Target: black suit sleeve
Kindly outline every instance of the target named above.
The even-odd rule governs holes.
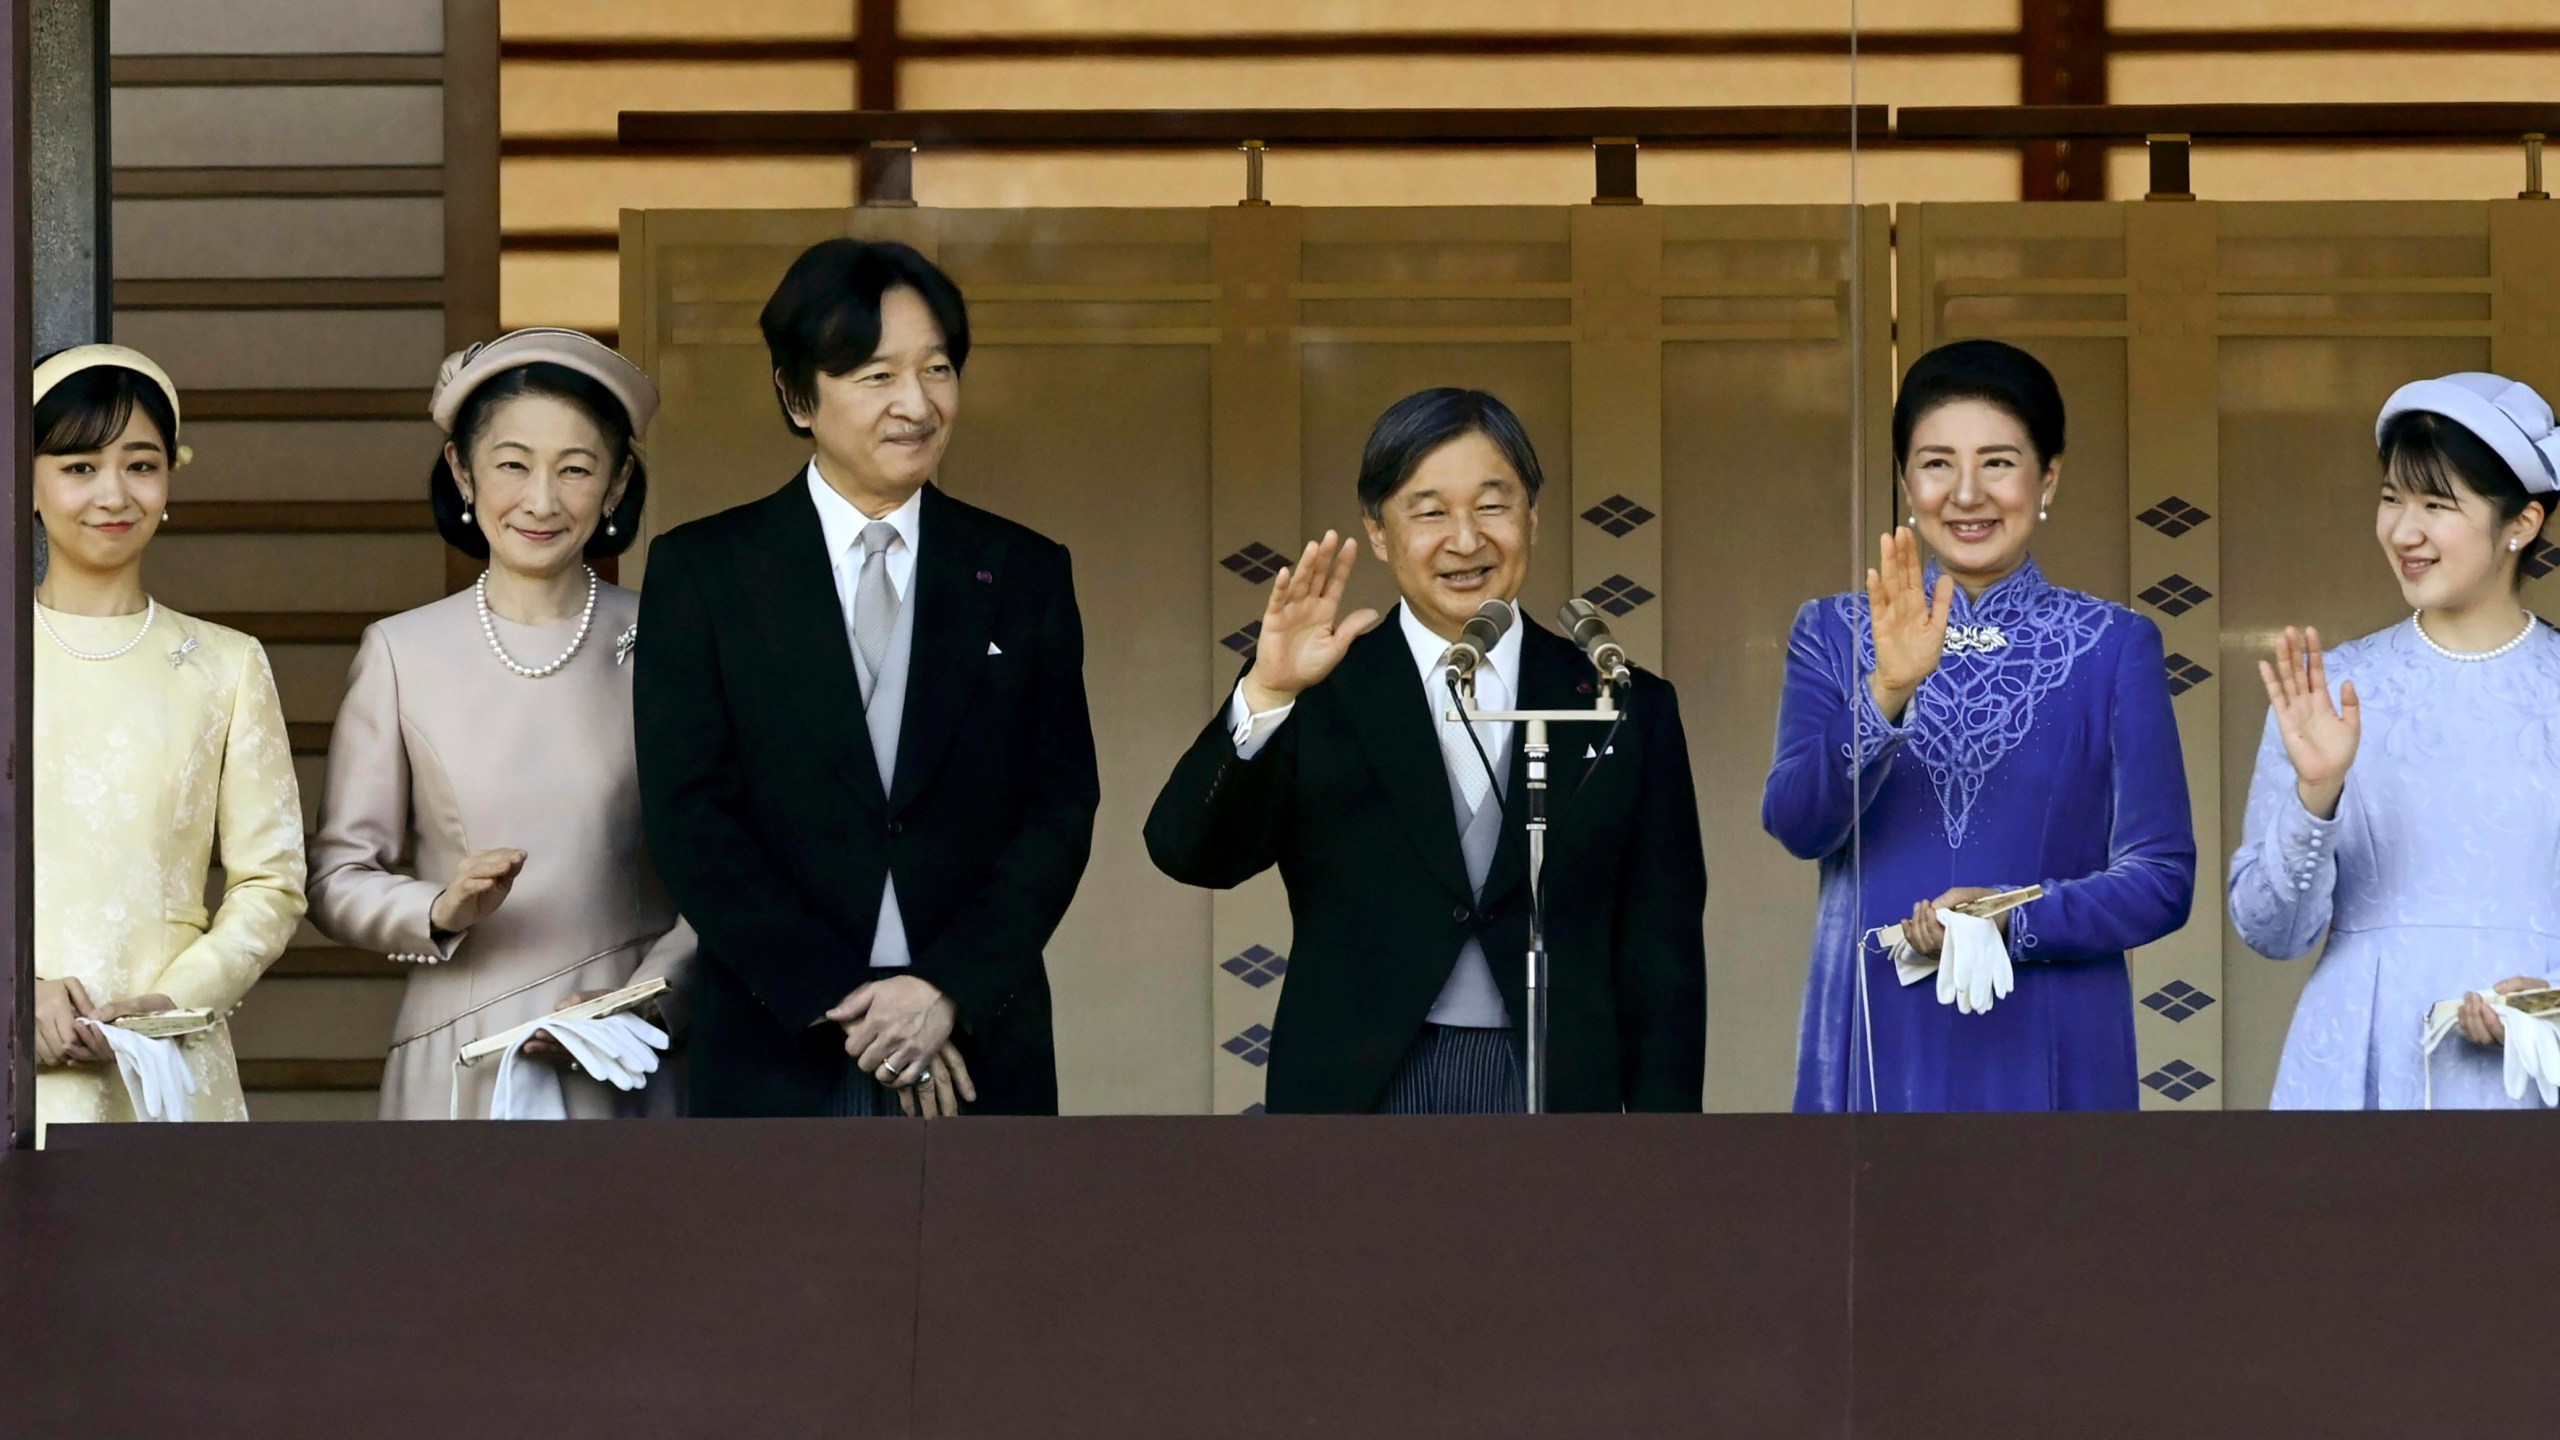
[[[1071,903],[1089,859],[1099,796],[1098,767],[1083,671],[1084,645],[1069,553],[1062,547],[1051,547],[1054,570],[1042,607],[1032,684],[1039,704],[1023,742],[1031,754],[1031,782],[1012,833],[979,891],[961,907],[956,920],[913,960],[913,971],[955,1001],[963,1025],[982,1034],[1039,966],[1043,949]]]
[[[1702,1107],[1707,996],[1703,917],[1708,885],[1695,789],[1675,692],[1667,682],[1643,675],[1637,694],[1649,701],[1631,719],[1643,723],[1644,776],[1634,826],[1634,851],[1624,872],[1619,899],[1616,982],[1621,1020],[1622,1086],[1628,1111],[1696,1112]]]
[[[681,913],[694,927],[711,959],[736,973],[769,1011],[791,1026],[812,1026],[862,981],[866,961],[835,928],[811,912],[770,861],[755,829],[744,822],[745,802],[717,647],[684,544],[661,539],[653,546],[643,592],[634,689],[635,736],[646,836],[656,868]]]
[[[1159,794],[1144,829],[1149,856],[1161,872],[1180,883],[1222,889],[1236,887],[1275,864],[1294,779],[1299,718],[1293,711],[1250,760],[1238,758],[1224,703],[1180,760]]]

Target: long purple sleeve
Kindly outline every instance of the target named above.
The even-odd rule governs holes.
[[[2189,796],[2158,628],[2147,620],[2131,616],[2132,631],[2119,650],[2109,720],[2110,765],[2108,861],[2104,869],[2084,876],[2044,879],[2045,896],[2011,913],[2011,952],[2020,960],[2044,962],[2110,958],[2173,933],[2186,922],[2192,905],[2196,865]]]
[[[1847,846],[1860,817],[1883,786],[1908,731],[1887,723],[1877,710],[1857,664],[1855,643],[1825,611],[1831,602],[1816,600],[1801,607],[1792,628],[1773,764],[1764,789],[1763,828],[1799,859],[1821,859]]]

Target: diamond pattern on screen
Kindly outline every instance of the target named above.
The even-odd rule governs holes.
[[[1582,513],[1581,518],[1614,537],[1622,538],[1655,518],[1654,513],[1624,495],[1613,495]]]
[[[1256,541],[1221,559],[1222,565],[1248,582],[1258,584],[1270,579],[1289,563],[1288,557]]]
[[[1267,1065],[1270,1056],[1269,1043],[1273,1035],[1269,1028],[1257,1023],[1224,1042],[1222,1048],[1228,1053],[1257,1068]]]
[[[2213,672],[2182,654],[2173,652],[2164,657],[2167,675],[2167,687],[2174,698],[2212,678]]]
[[[2174,573],[2139,593],[2140,599],[2172,617],[2181,615],[2212,598],[2212,592],[2184,576]]]
[[[1655,598],[1655,594],[1623,575],[1613,575],[1585,592],[1583,598],[1615,617],[1622,617]]]
[[[1252,987],[1259,989],[1283,977],[1287,969],[1287,957],[1256,944],[1245,951],[1222,962],[1220,968]]]
[[[2182,1060],[2173,1060],[2141,1079],[2142,1083],[2174,1102],[2182,1102],[2216,1083],[2215,1077]]]
[[[2165,536],[2174,539],[2187,533],[2212,518],[2209,512],[2173,495],[2135,517]]]
[[[2183,981],[2173,980],[2142,999],[2141,1004],[2174,1022],[2180,1022],[2216,1003],[2215,997]]]

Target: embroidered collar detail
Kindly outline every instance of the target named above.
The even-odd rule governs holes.
[[[1906,748],[1926,768],[1940,804],[1949,847],[1963,844],[1974,808],[1993,769],[2032,732],[2040,703],[2069,677],[2077,661],[2092,650],[2112,619],[2113,608],[2094,598],[2049,584],[2031,559],[1976,600],[1957,591],[1942,663],[1916,693],[1904,718]],[[1860,680],[1874,669],[1874,647],[1864,594],[1836,597],[1837,614],[1856,640]],[[1924,576],[1924,591],[1934,589],[1938,571],[1933,561]]]

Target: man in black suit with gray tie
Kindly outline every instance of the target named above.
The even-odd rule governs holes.
[[[1402,600],[1384,624],[1376,611],[1338,612],[1356,548],[1330,532],[1276,579],[1252,661],[1231,699],[1178,763],[1149,816],[1145,839],[1159,869],[1185,883],[1226,888],[1277,865],[1289,892],[1295,934],[1266,1074],[1272,1112],[1513,1113],[1526,1107],[1522,1045],[1528,918],[1524,760],[1508,722],[1447,723],[1439,659],[1488,601],[1515,608],[1535,539],[1541,470],[1523,427],[1495,396],[1444,388],[1406,397],[1379,419],[1364,453],[1358,491],[1370,547],[1393,568]],[[1551,975],[1549,1109],[1697,1111],[1702,1102],[1706,993],[1702,916],[1707,883],[1687,748],[1672,687],[1640,669],[1619,696],[1626,720],[1606,743],[1598,726],[1558,726],[1543,893]],[[1479,709],[1592,709],[1598,675],[1581,647],[1518,616],[1475,670]]]
[[[1082,673],[1082,631],[1066,549],[1022,526],[949,497],[932,483],[952,435],[970,339],[959,289],[927,258],[905,245],[839,239],[810,248],[789,270],[761,316],[785,421],[813,444],[813,459],[770,496],[671,530],[652,545],[644,581],[634,705],[645,823],[656,867],[702,942],[690,1000],[690,1093],[694,1115],[1056,1113],[1058,1101],[1044,946],[1070,903],[1088,858],[1100,788]]]

